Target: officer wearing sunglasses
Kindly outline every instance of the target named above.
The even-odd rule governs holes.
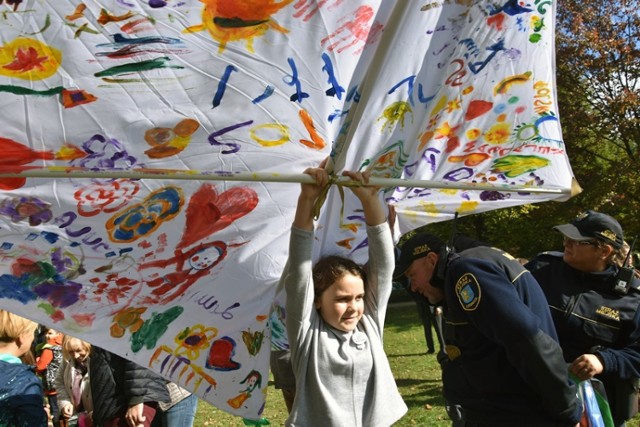
[[[563,235],[564,252],[546,252],[537,256],[526,265],[540,284],[547,298],[565,360],[570,366],[570,371],[581,380],[595,378],[603,381],[615,426],[621,426],[637,412],[637,385],[640,372],[640,283],[632,268],[622,265],[628,248],[625,244],[623,231],[618,221],[608,215],[590,210],[576,217],[571,223],[555,226],[554,229]]]

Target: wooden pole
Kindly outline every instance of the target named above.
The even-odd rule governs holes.
[[[103,170],[98,171],[79,168],[48,168],[44,169],[29,169],[18,172],[0,172],[0,178],[14,178],[18,177],[51,179],[52,178],[67,178],[71,179],[84,178],[114,179],[118,178],[135,179],[192,180],[215,181],[273,182],[278,183],[313,183],[311,177],[306,174],[289,174],[262,172],[236,172],[180,170],[168,169]],[[369,185],[385,188],[396,187],[493,191],[567,195],[572,196],[579,192],[579,185],[576,193],[576,188],[549,188],[521,185],[457,182],[371,177]],[[353,181],[346,177],[340,177],[334,182],[338,185],[347,186],[361,185],[359,182]]]

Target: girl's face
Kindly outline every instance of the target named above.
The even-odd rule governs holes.
[[[83,363],[88,357],[89,353],[86,347],[79,342],[75,341],[71,341],[68,345],[67,350],[68,354],[72,357],[72,359],[78,363]]]
[[[189,263],[191,267],[197,270],[203,270],[213,265],[219,258],[221,254],[220,250],[216,247],[211,247],[196,253],[189,258]]]
[[[316,309],[318,309],[324,321],[334,328],[345,332],[349,332],[355,329],[363,314],[364,310],[364,297],[365,293],[363,280],[360,277],[347,273],[327,288],[315,302]]]
[[[45,332],[45,336],[47,340],[51,340],[55,338],[59,333],[58,331],[52,329],[48,329],[46,333]]]
[[[255,376],[253,376],[249,379],[248,384],[248,388],[252,390],[255,389],[257,382],[257,377]]]

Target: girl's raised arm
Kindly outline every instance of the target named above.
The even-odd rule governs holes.
[[[386,221],[386,215],[378,195],[381,187],[367,186],[354,186],[349,188],[361,202],[364,213],[366,223],[370,226],[378,225]],[[341,174],[350,178],[355,181],[358,181],[364,184],[368,184],[370,176],[370,171],[358,172],[345,171]]]

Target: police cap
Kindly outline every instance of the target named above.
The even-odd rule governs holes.
[[[403,276],[414,260],[425,257],[430,252],[438,252],[445,242],[437,236],[418,230],[412,230],[403,235],[396,246],[396,262],[393,277],[397,279]]]
[[[616,219],[608,215],[590,210],[588,210],[575,218],[571,223],[555,226],[554,229],[560,232],[568,238],[577,241],[599,240],[618,249],[622,247],[624,243],[624,237],[622,228]]]

